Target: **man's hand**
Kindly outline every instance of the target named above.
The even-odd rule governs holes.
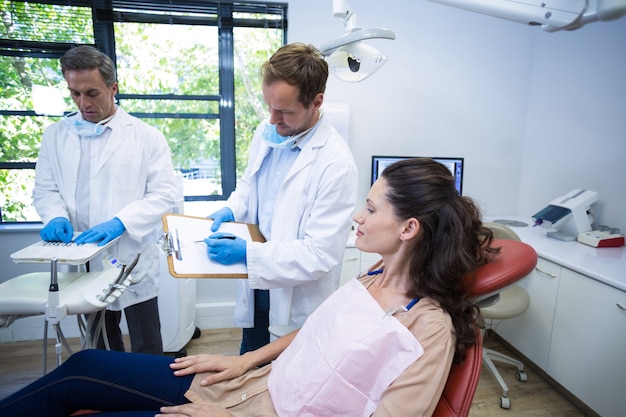
[[[208,217],[214,220],[211,226],[211,231],[215,232],[220,228],[221,223],[234,221],[234,217],[233,213],[231,209],[227,207],[223,207],[223,208],[215,212]]]
[[[43,241],[52,242],[57,241],[61,241],[65,243],[71,242],[73,235],[73,228],[71,224],[67,218],[61,217],[55,217],[40,231],[40,235]]]
[[[246,241],[239,237],[230,234],[220,233],[216,233],[203,240],[207,246],[207,254],[210,259],[221,264],[230,265],[240,263],[246,263]]]
[[[75,243],[80,244],[98,242],[98,246],[103,246],[112,240],[120,236],[126,229],[122,222],[116,217],[111,220],[102,223],[93,227],[82,233],[76,238]]]

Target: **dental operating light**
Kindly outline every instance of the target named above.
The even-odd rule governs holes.
[[[321,45],[319,49],[326,58],[329,65],[329,72],[343,81],[356,82],[364,80],[374,73],[387,61],[387,57],[375,48],[363,42],[370,39],[395,39],[395,34],[391,30],[383,28],[373,28],[363,29],[358,26],[356,14],[346,0],[333,0],[333,16],[343,19],[345,29],[345,33],[337,38]]]
[[[545,0],[541,1],[535,0],[428,0],[430,1],[504,19],[526,24],[532,26],[540,26],[545,32],[554,32],[562,30],[574,30],[594,21],[609,21],[617,19],[626,14],[626,0]]]

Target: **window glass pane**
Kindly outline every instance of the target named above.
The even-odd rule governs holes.
[[[50,58],[14,56],[0,56],[0,109],[15,111],[33,111],[37,114],[62,114],[70,101],[65,82],[62,77],[57,58]],[[48,117],[13,115],[0,115],[0,162],[36,162],[42,135],[45,128],[59,118],[57,117]],[[1,222],[32,221],[39,221],[39,217],[33,207],[31,194],[34,183],[34,169],[1,169],[0,174],[0,208],[2,215]],[[23,27],[34,28],[36,22],[30,22]],[[16,27],[21,26],[14,21]],[[58,31],[60,37],[63,31]]]
[[[220,161],[220,141],[219,120],[211,119],[147,119],[142,119],[160,130],[165,136],[169,144],[174,167],[184,174],[184,196],[222,195],[222,187]]]
[[[41,221],[32,204],[32,191],[34,184],[34,169],[20,169],[14,170],[0,169],[0,187],[3,191],[0,195],[0,210],[2,214],[2,222],[29,221]]]
[[[121,94],[162,94],[215,95],[219,94],[219,69],[218,40],[217,27],[132,23],[114,23],[119,89]]]
[[[268,20],[279,21],[283,19],[283,16],[278,14],[262,13],[255,13],[237,12],[233,12],[233,19],[256,20]]]
[[[63,111],[71,102],[65,81],[62,76],[58,59],[9,56],[0,56],[0,109],[7,110],[34,110],[39,114],[62,114]]]
[[[12,1],[0,0],[3,22],[0,26],[0,38],[15,40],[86,44],[94,44],[93,28],[91,8],[85,7],[38,4],[20,1]]]
[[[0,116],[0,162],[36,162],[42,135],[46,127],[60,118],[56,117],[5,116]]]
[[[28,162],[35,163],[37,158],[42,135],[44,128],[59,118],[18,116],[0,116],[0,162]],[[32,205],[32,189],[34,185],[34,169],[0,169],[0,209],[2,213],[2,221],[40,221]]]
[[[116,50],[120,94],[168,94],[202,96],[219,96],[219,66],[218,33],[216,27],[135,23],[115,23]],[[184,196],[222,195],[220,160],[220,122],[214,118],[220,114],[219,101],[205,100],[162,100],[124,99],[119,103],[129,112],[153,112],[178,114],[184,118],[143,119],[164,133],[169,145],[174,167],[184,174]],[[204,114],[206,118],[185,119],[184,115],[189,113]],[[136,47],[141,42],[141,48]]]
[[[212,115],[219,115],[219,102],[215,100],[189,100],[167,99],[129,99],[125,98],[119,100],[119,104],[129,113],[136,112],[170,113],[179,114],[190,114],[188,113],[202,114],[207,116]]]
[[[237,178],[241,177],[246,167],[249,154],[248,150],[255,130],[260,121],[269,115],[262,97],[261,83],[259,72],[261,66],[282,44],[282,30],[253,28],[234,28],[235,68],[235,117],[237,122],[236,137],[236,170]]]
[[[168,22],[178,21],[182,19],[191,20],[209,25],[209,22],[213,22],[217,21],[217,4],[213,1],[205,1],[199,2],[195,0],[190,1],[162,2],[143,2],[135,0],[113,0],[112,3],[114,10],[115,21],[127,21],[131,20],[129,16],[139,21],[146,22],[163,21]]]

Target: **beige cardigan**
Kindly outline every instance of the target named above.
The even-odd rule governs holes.
[[[449,315],[427,298],[421,300],[410,310],[395,315],[416,337],[424,349],[424,354],[403,372],[383,393],[373,417],[408,417],[431,416],[441,395],[453,359],[455,342],[454,333]],[[208,403],[215,404],[227,409],[236,417],[278,416],[273,407],[271,398],[267,386],[267,379],[271,370],[271,364],[262,368],[253,370],[238,378],[206,387],[200,387],[200,381],[209,374],[197,374],[185,396],[194,403]],[[363,279],[366,286],[371,278],[368,276]]]

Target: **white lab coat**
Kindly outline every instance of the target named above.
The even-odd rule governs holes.
[[[235,311],[235,326],[253,328],[254,301],[253,289],[270,289],[270,325],[287,325],[300,327],[308,316],[338,287],[343,257],[355,208],[357,191],[357,169],[351,152],[346,142],[332,126],[328,119],[323,117],[311,138],[307,141],[284,180],[277,197],[272,218],[272,239],[265,243],[247,243],[247,258],[248,280],[240,280]],[[257,223],[258,183],[259,169],[270,148],[261,137],[265,123],[261,123],[257,129],[250,148],[249,165],[226,204],[233,212],[236,221]]]
[[[140,260],[132,274],[143,279],[131,287],[136,294],[127,291],[108,308],[114,310],[121,310],[129,306],[151,299],[158,295],[159,264],[159,251],[155,244],[162,232],[161,218],[163,214],[173,211],[182,192],[177,186],[168,146],[164,136],[157,129],[130,115],[118,107],[115,117],[107,124],[111,129],[96,169],[96,173],[90,181],[91,196],[90,201],[89,228],[116,217],[120,219],[126,228],[118,243],[107,251],[120,261],[129,264],[140,251]],[[44,133],[36,167],[35,187],[33,193],[33,203],[44,224],[56,217],[68,217],[76,230],[76,188],[80,155],[80,138],[60,120],[48,127]],[[92,271],[103,269],[100,256],[89,262]]]

